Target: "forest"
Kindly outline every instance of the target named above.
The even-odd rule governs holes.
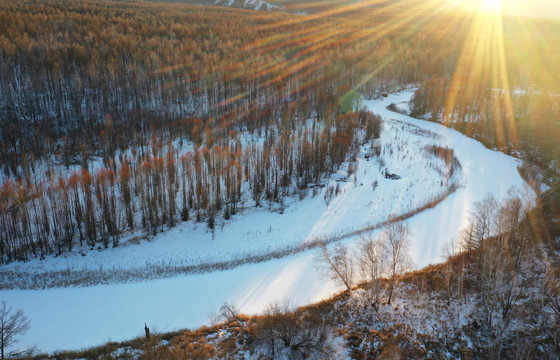
[[[380,119],[353,106],[354,94],[348,85],[334,88],[331,94],[314,94],[312,86],[294,90],[290,84],[300,81],[302,69],[297,69],[282,89],[274,78],[280,73],[250,74],[238,68],[239,76],[234,76],[233,64],[250,59],[234,59],[233,44],[241,42],[225,30],[233,24],[214,25],[215,15],[186,6],[184,17],[175,21],[188,24],[210,22],[212,41],[201,38],[204,29],[180,30],[180,23],[163,31],[160,25],[150,26],[150,11],[163,10],[150,4],[143,10],[133,10],[135,21],[131,24],[115,4],[83,9],[83,4],[59,3],[70,8],[77,18],[61,21],[68,26],[51,26],[53,33],[47,36],[23,25],[37,22],[46,12],[68,16],[53,4],[28,12],[18,6],[20,16],[11,14],[7,3],[3,33],[15,35],[3,38],[2,61],[7,77],[2,91],[5,108],[2,112],[2,153],[5,175],[1,193],[1,235],[0,256],[3,262],[71,251],[76,244],[118,246],[120,236],[125,229],[141,228],[154,233],[181,220],[207,221],[210,230],[214,231],[214,218],[219,214],[227,218],[235,214],[247,191],[257,207],[263,198],[277,202],[296,189],[319,183],[324,175],[334,171],[347,157],[357,139],[356,129],[360,126],[365,129],[362,142],[379,137]],[[99,34],[99,17],[118,19],[111,33]],[[265,141],[261,144],[246,144],[240,134],[254,132]],[[159,46],[151,56],[161,58],[147,63],[148,54],[130,52],[145,50],[148,42]],[[91,48],[76,50],[76,38],[91,37]],[[123,27],[130,27],[118,44],[109,39]],[[248,31],[259,24],[250,24],[238,36],[249,40]],[[230,52],[224,54],[226,46],[216,49],[216,41],[229,43]],[[305,122],[313,117],[313,125],[308,128]],[[34,13],[38,20],[24,18]],[[144,74],[136,81],[132,74]],[[45,73],[25,73],[32,69]],[[189,38],[189,33],[198,34],[196,38]],[[264,80],[272,84],[263,88]],[[137,94],[130,98],[123,94]]]
[[[484,57],[477,71],[460,73],[469,54],[457,44],[480,41],[483,35],[468,30],[479,24],[467,14],[454,14],[455,21],[445,23],[446,31],[437,31],[450,13],[431,13],[429,7],[416,5],[408,10],[419,17],[396,21],[406,4],[374,11],[354,8],[332,12],[332,16],[305,16],[302,21],[282,12],[253,12],[217,7],[145,2],[1,1],[0,6],[0,157],[4,179],[0,195],[0,260],[4,262],[71,250],[77,244],[117,246],[123,230],[140,228],[154,233],[181,220],[207,221],[212,230],[215,215],[232,216],[248,192],[257,207],[263,198],[278,202],[296,188],[319,183],[324,175],[332,172],[350,155],[358,127],[366,128],[365,141],[379,136],[379,119],[340,102],[356,92],[372,97],[411,83],[422,83],[413,101],[413,114],[439,120],[506,152],[516,154],[545,170],[549,179],[559,165],[557,83],[538,68],[557,66],[558,59],[545,50],[554,47],[557,22],[529,21],[524,25],[545,37],[531,46],[541,50],[542,57],[508,56],[506,72]],[[506,51],[525,39],[514,18],[505,18],[508,37],[503,45]],[[262,145],[243,143],[242,134],[254,134],[267,140]],[[303,126],[311,118],[314,126]]]
[[[381,120],[352,106],[359,92],[374,94],[418,79],[421,72],[407,62],[395,62],[370,75],[369,64],[359,58],[381,59],[396,46],[390,41],[411,35],[402,30],[369,40],[371,28],[349,38],[354,29],[341,19],[335,23],[314,17],[303,23],[291,20],[286,14],[257,14],[224,9],[171,4],[77,2],[17,3],[1,2],[1,67],[0,156],[4,172],[0,206],[2,227],[0,253],[3,262],[70,251],[77,244],[117,246],[123,230],[141,228],[154,233],[181,220],[207,221],[212,231],[215,215],[232,216],[248,192],[257,207],[263,197],[274,201],[311,183],[320,183],[321,177],[339,167],[356,143],[356,128],[364,128],[363,142],[379,136]],[[256,134],[266,140],[263,144],[244,144],[241,134]],[[312,118],[313,126],[303,125]]]

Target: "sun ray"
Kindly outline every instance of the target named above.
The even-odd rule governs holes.
[[[500,13],[501,11],[501,0],[483,0],[483,1],[481,5],[481,10],[486,12],[495,13]]]

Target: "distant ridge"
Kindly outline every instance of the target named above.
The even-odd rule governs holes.
[[[278,6],[271,4],[266,1],[262,0],[181,0],[175,0],[169,2],[177,2],[190,4],[203,5],[223,6],[228,7],[244,9],[257,10],[266,11],[279,10]]]

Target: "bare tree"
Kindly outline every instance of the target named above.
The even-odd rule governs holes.
[[[497,234],[498,228],[498,221],[499,205],[497,200],[493,195],[489,194],[481,201],[475,203],[474,210],[471,215],[471,221],[473,225],[472,234],[475,244],[475,248],[479,248],[483,246],[483,241]]]
[[[7,306],[6,302],[2,301],[0,308],[0,343],[1,359],[5,359],[5,349],[6,349],[17,341],[15,338],[17,335],[21,335],[27,332],[30,327],[30,322],[21,309],[14,312],[12,308]]]
[[[221,314],[216,311],[210,311],[207,315],[210,326],[214,326],[220,323],[222,319]]]
[[[446,260],[442,267],[443,290],[448,306],[455,293],[460,300],[463,295],[465,267],[465,261],[464,256],[460,256],[462,250],[460,247],[460,242],[453,240],[446,244],[442,250],[443,256]],[[468,233],[463,230],[463,234]],[[466,296],[465,301],[466,303]]]
[[[220,311],[221,318],[228,322],[233,320],[234,319],[239,315],[239,311],[235,305],[226,302],[221,305],[219,312]]]
[[[324,243],[319,246],[318,261],[328,272],[331,279],[341,285],[345,286],[348,291],[350,291],[354,284],[354,263],[352,257],[348,248],[340,244],[335,247],[331,252]]]
[[[551,310],[548,321],[548,326],[544,327],[549,337],[554,339],[556,356],[560,356],[560,275],[556,269],[550,269],[547,274],[545,288],[545,302],[547,307]]]
[[[482,228],[494,224],[494,230],[481,234],[478,250],[478,282],[480,289],[480,297],[481,307],[484,317],[485,330],[491,342],[493,351],[497,354],[501,351],[503,336],[515,314],[515,310],[522,296],[526,291],[526,283],[523,279],[528,258],[530,253],[523,227],[523,220],[526,216],[529,206],[515,191],[510,191],[507,198],[499,205],[491,196],[477,204],[478,213],[474,219],[476,228]]]
[[[382,278],[385,272],[386,266],[386,262],[384,248],[384,243],[382,238],[374,239],[371,233],[362,237],[359,244],[359,266],[364,280],[371,282],[370,289],[370,297],[375,310],[378,311],[379,307],[381,291],[381,286]]]
[[[471,218],[465,227],[461,230],[460,237],[460,244],[461,250],[466,251],[471,251],[476,249],[478,245],[475,235],[475,227],[473,222]]]
[[[331,326],[321,316],[318,312],[312,311],[303,313],[299,311],[291,311],[288,304],[283,305],[271,304],[267,310],[264,316],[258,319],[255,331],[256,340],[261,346],[266,357],[272,359],[280,358],[299,359],[331,359],[336,358],[337,354],[333,345],[333,339]]]
[[[498,230],[503,244],[509,253],[510,259],[515,270],[519,272],[523,261],[530,249],[529,242],[529,238],[527,235],[527,228],[528,222],[524,220],[527,219],[531,208],[534,206],[533,198],[526,193],[513,188],[508,191],[507,196],[502,203],[499,211],[498,226]]]
[[[382,234],[382,238],[384,243],[385,252],[387,259],[387,272],[390,281],[388,303],[391,304],[392,299],[397,277],[401,273],[410,268],[409,250],[410,242],[408,235],[409,235],[409,230],[408,225],[401,222],[392,221],[389,225],[386,226]]]
[[[546,296],[547,300],[547,304],[551,309],[557,324],[560,327],[560,275],[551,270],[547,276]]]

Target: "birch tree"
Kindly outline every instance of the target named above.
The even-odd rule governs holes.
[[[363,279],[371,283],[370,288],[370,299],[375,310],[378,311],[380,302],[382,280],[386,267],[386,261],[384,249],[384,243],[382,238],[374,238],[371,233],[361,238],[358,249],[359,253],[359,266]]]
[[[382,234],[384,245],[385,255],[387,258],[387,274],[389,278],[389,287],[388,304],[391,304],[398,275],[410,268],[409,250],[410,242],[408,235],[409,235],[409,230],[408,225],[401,222],[392,221],[388,226],[386,226]]]
[[[333,250],[329,250],[325,244],[321,244],[319,247],[319,251],[318,260],[322,266],[322,267],[326,269],[331,279],[337,283],[346,287],[349,292],[354,284],[354,280],[355,276],[354,271],[354,263],[349,249],[343,245],[339,244]]]

